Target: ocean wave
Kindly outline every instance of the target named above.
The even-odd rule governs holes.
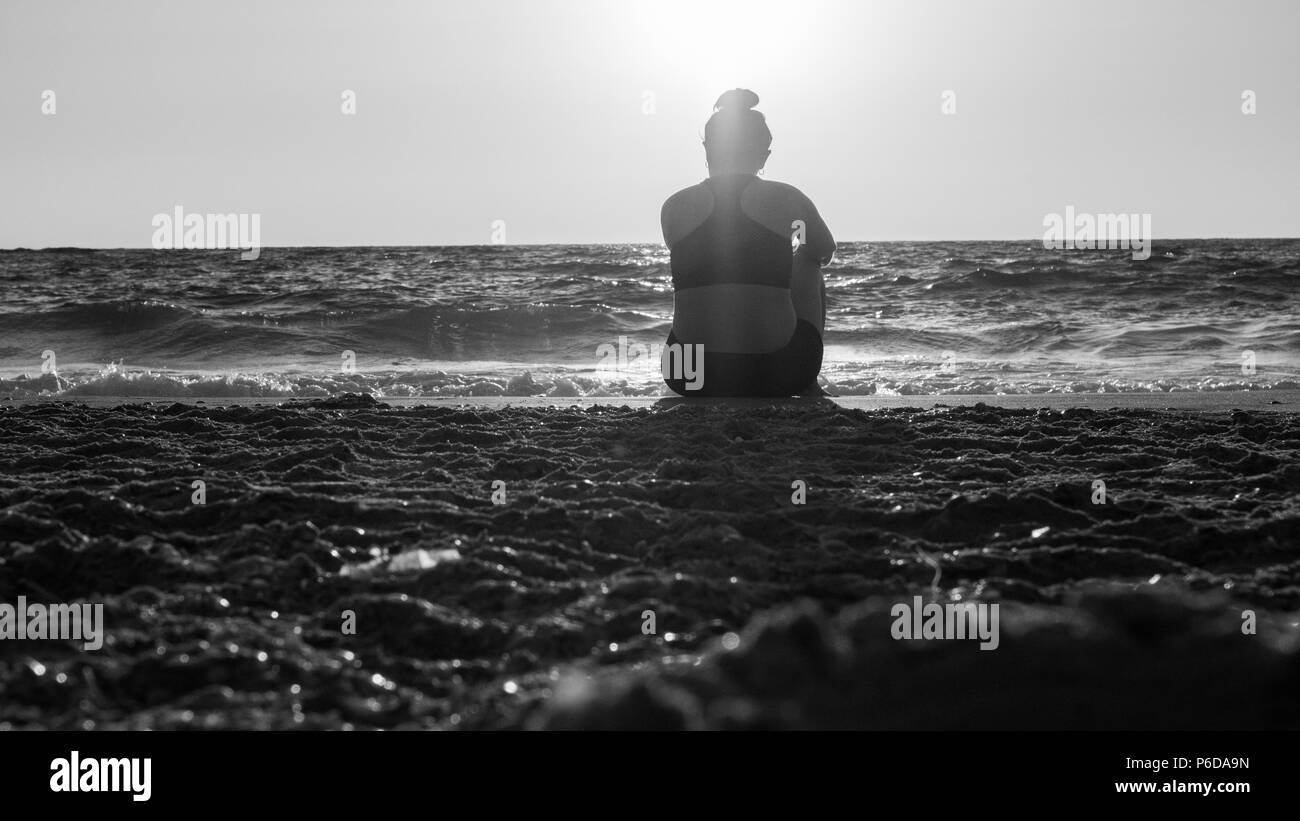
[[[540,369],[518,364],[456,370],[419,370],[348,373],[302,370],[254,373],[186,373],[131,369],[114,364],[98,370],[0,379],[0,399],[48,399],[97,397],[207,399],[238,398],[318,398],[365,393],[379,398],[502,397],[629,397],[670,395],[653,367],[621,372],[558,366]],[[829,394],[841,396],[880,395],[919,396],[1101,393],[1154,393],[1300,389],[1300,374],[1276,374],[1248,378],[1225,375],[1186,378],[1110,376],[1083,372],[1050,374],[990,368],[988,362],[953,373],[945,372],[943,362],[915,361],[867,370],[849,362],[832,363],[824,369],[819,383]]]
[[[30,328],[71,329],[81,332],[100,332],[119,333],[150,330],[189,319],[201,317],[203,312],[175,304],[154,300],[115,300],[107,302],[88,304],[64,304],[44,311],[17,313],[0,313],[0,326],[14,332]]]

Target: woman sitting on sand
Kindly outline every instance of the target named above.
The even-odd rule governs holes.
[[[792,185],[758,179],[770,153],[771,136],[763,114],[752,109],[760,100],[752,90],[735,89],[721,95],[706,126],[704,142],[709,179],[672,195],[663,206],[661,220],[664,239],[670,250],[674,297],[674,319],[667,343],[703,346],[702,380],[664,378],[672,391],[685,396],[787,396],[820,392],[816,381],[822,362],[825,315],[825,294],[821,266],[831,261],[836,243],[810,200]]]

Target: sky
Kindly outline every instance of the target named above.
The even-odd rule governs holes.
[[[666,196],[707,176],[700,137],[717,95],[733,86],[755,89],[775,138],[765,176],[796,185],[811,197],[839,241],[1017,239],[1041,236],[1046,214],[1149,213],[1156,238],[1300,236],[1300,4],[1292,0],[1007,1],[559,0],[395,1],[4,0],[0,7],[0,247],[149,247],[156,213],[258,213],[264,246],[660,242],[658,211]],[[1245,91],[1254,92],[1255,114],[1242,113]],[[355,114],[344,114],[343,92],[355,94]]]

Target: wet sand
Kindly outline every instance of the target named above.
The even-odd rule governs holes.
[[[1199,411],[1254,410],[1288,410],[1300,412],[1300,390],[1272,390],[1252,391],[1187,391],[1160,393],[1059,393],[996,395],[979,394],[830,396],[825,398],[842,408],[867,410],[891,408],[939,408],[987,404],[995,407],[1019,409],[1027,408],[1156,409]],[[493,409],[509,407],[589,407],[602,406],[649,408],[685,402],[683,398],[672,396],[607,397],[603,396],[493,396],[459,397],[407,397],[383,398],[382,402],[394,407],[449,407],[468,406]],[[170,397],[75,396],[67,400],[93,407],[111,407],[131,403],[180,403],[214,407],[225,405],[292,405],[317,400],[256,397]],[[735,398],[729,399],[689,399],[691,405],[753,408],[780,405],[806,406],[810,400],[798,398],[783,400]],[[51,399],[18,399],[0,396],[0,407],[48,403]]]
[[[1259,393],[996,397],[856,397],[851,401],[663,403],[617,399],[378,402],[364,397],[305,402],[0,402],[0,602],[104,602],[107,638],[98,652],[69,641],[0,640],[0,727],[106,728],[863,727],[1298,727],[1300,562],[1300,406],[1292,392]],[[915,597],[1000,604],[1002,637],[997,650],[981,651],[975,642],[893,640],[889,608]],[[1243,634],[1243,610],[1254,611],[1255,633]]]

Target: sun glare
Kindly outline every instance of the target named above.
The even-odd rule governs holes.
[[[775,0],[652,0],[637,3],[635,9],[637,30],[653,40],[674,74],[702,92],[716,94],[727,88],[746,85],[756,78],[779,72],[790,56],[809,46],[807,13]]]

